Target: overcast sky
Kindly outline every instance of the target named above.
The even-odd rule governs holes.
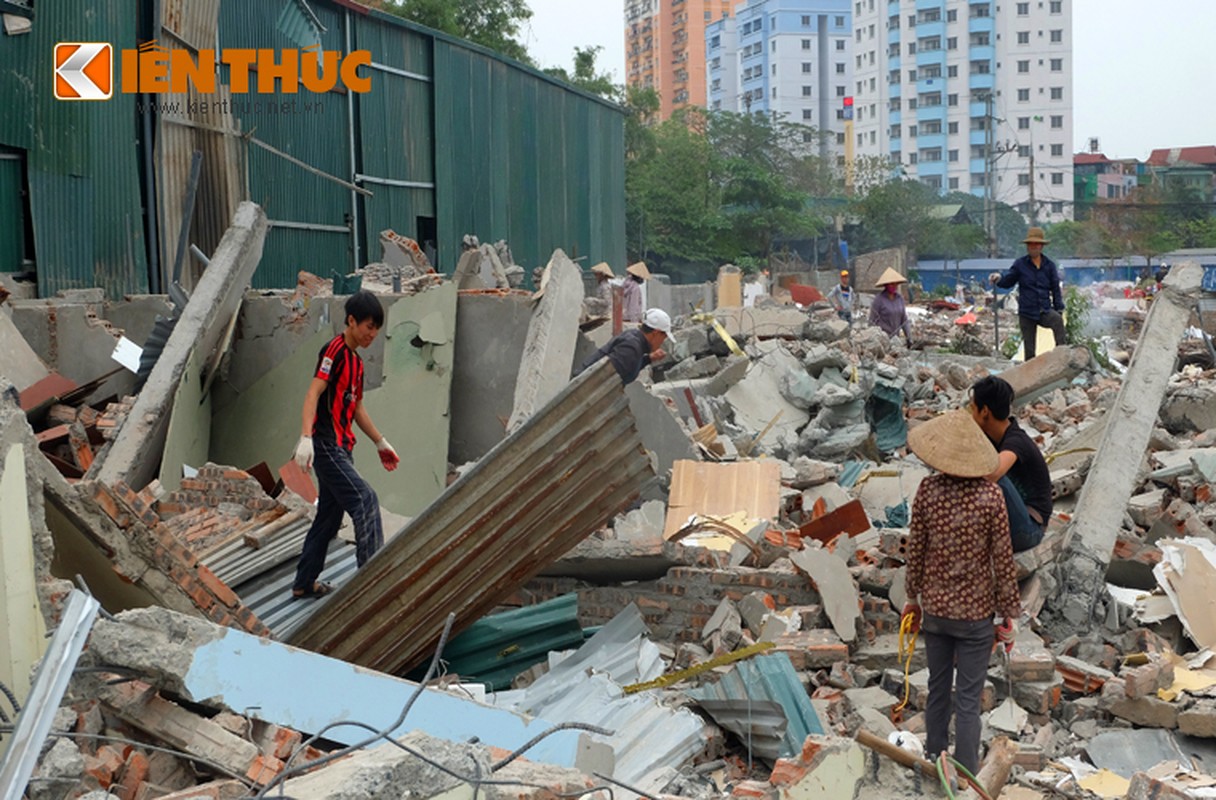
[[[1216,0],[1065,0],[1073,4],[1074,59],[1074,149],[1083,151],[1090,137],[1099,137],[1101,149],[1108,157],[1146,159],[1154,147],[1216,145]],[[623,83],[624,65],[623,0],[527,0],[534,13],[530,29],[524,31],[525,45],[542,66],[571,67],[574,46],[603,45],[599,63]]]

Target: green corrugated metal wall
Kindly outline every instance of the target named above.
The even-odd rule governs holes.
[[[143,223],[138,120],[134,98],[116,93],[112,100],[97,102],[66,102],[53,99],[53,49],[55,43],[109,41],[117,48],[136,46],[138,11],[132,4],[122,2],[98,3],[79,0],[37,4],[30,34],[4,37],[0,53],[0,144],[23,151],[25,156],[39,293],[45,297],[64,289],[100,286],[112,297],[147,291],[147,267]]]

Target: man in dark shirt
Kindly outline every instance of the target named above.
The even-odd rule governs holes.
[[[628,328],[592,354],[576,371],[580,373],[606,356],[615,368],[623,383],[627,385],[636,379],[644,366],[660,361],[667,356],[661,346],[669,336],[671,328],[671,317],[662,309],[652,308],[644,313],[641,328]]]
[[[1010,415],[1013,396],[1012,386],[1000,377],[990,376],[977,382],[971,389],[972,398],[969,409],[972,416],[998,451],[999,461],[997,469],[987,477],[1002,489],[1008,510],[1013,550],[1019,552],[1035,547],[1042,540],[1045,525],[1052,512],[1052,487],[1049,469],[1043,456],[1034,442]]]
[[[1048,242],[1041,227],[1031,227],[1025,240],[1028,254],[1016,260],[1004,274],[994,273],[990,274],[990,282],[999,288],[1010,289],[1016,284],[1019,288],[1018,299],[1018,313],[1025,360],[1035,358],[1037,327],[1049,327],[1053,332],[1056,347],[1066,343],[1066,331],[1061,313],[1064,309],[1057,264],[1041,252]]]

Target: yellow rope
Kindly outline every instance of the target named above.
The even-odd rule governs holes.
[[[1069,454],[1087,452],[1094,452],[1097,448],[1089,447],[1078,447],[1064,450],[1056,453],[1053,453],[1045,457],[1046,462],[1050,465],[1055,459]]]
[[[702,663],[668,674],[647,682],[628,685],[622,688],[623,693],[627,695],[654,688],[661,688],[718,667],[762,653],[775,647],[774,642],[759,642],[731,652],[720,655]]]
[[[899,712],[907,706],[910,696],[910,669],[913,657],[918,631],[913,629],[915,614],[907,613],[901,617],[899,632],[898,649],[899,658],[904,667],[904,695],[902,700],[892,711]]]

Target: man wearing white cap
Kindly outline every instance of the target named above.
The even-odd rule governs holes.
[[[624,280],[623,287],[622,319],[626,322],[641,322],[643,318],[643,305],[642,286],[645,281],[650,279],[651,275],[644,262],[637,262],[626,268],[627,275]]]
[[[663,309],[652,308],[645,311],[639,328],[628,328],[592,354],[578,369],[579,374],[601,359],[606,357],[611,361],[626,386],[637,378],[643,367],[663,360],[667,356],[661,346],[669,336],[671,329],[671,318]]]

